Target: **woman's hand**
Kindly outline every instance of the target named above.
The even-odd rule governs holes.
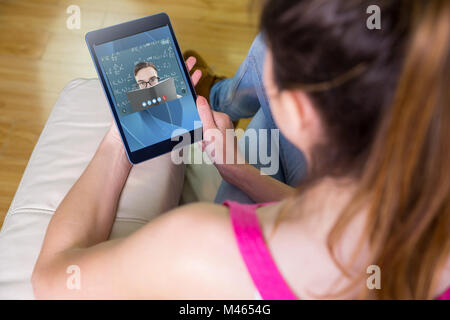
[[[229,170],[237,164],[244,164],[245,162],[237,146],[237,139],[235,135],[232,121],[227,114],[211,110],[210,106],[205,98],[201,96],[198,96],[197,101],[197,107],[203,126],[203,139],[200,143],[202,150],[206,152],[208,156],[225,179]]]
[[[123,143],[121,137],[119,133],[116,125],[113,121],[110,127],[105,136],[104,141],[107,142],[116,148],[120,148],[124,153],[125,159],[126,157],[125,151],[123,147]],[[196,86],[201,78],[202,74],[203,73],[199,70],[195,70],[193,74],[191,76],[191,80],[195,87]],[[192,70],[196,63],[196,58],[191,56],[185,61],[187,68],[189,72]]]
[[[203,151],[205,151],[216,167],[224,180],[240,189],[252,199],[256,202],[266,202],[279,201],[292,193],[293,188],[269,176],[264,175],[255,167],[247,162],[237,147],[237,141],[231,120],[226,114],[219,112],[213,111],[204,97],[199,96],[197,99],[197,107],[203,126],[203,139],[200,143]]]
[[[191,76],[191,80],[194,86],[196,86],[198,83],[202,75],[202,72],[198,69],[194,71],[194,72]],[[196,63],[196,58],[192,56],[185,61],[189,73],[192,70]]]
[[[123,146],[122,140],[117,128],[117,127],[114,122],[110,125],[110,127],[108,131],[105,136],[104,140],[108,140],[106,141],[113,143],[111,144],[116,144],[122,146]]]

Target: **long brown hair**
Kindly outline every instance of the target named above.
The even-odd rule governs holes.
[[[365,227],[364,236],[369,238],[372,253],[367,263],[379,265],[382,273],[381,290],[367,291],[363,294],[382,299],[432,299],[435,292],[442,269],[449,260],[450,252],[450,135],[450,2],[445,0],[421,1],[413,0],[411,4],[413,29],[407,56],[391,110],[386,115],[378,135],[361,181],[361,187],[330,233],[328,243],[330,250],[334,252],[335,245],[342,235],[348,224],[369,201],[368,221]]]
[[[329,234],[328,247],[335,262],[352,281],[340,294],[357,286],[368,276],[365,269],[356,275],[349,272],[367,241],[370,246],[367,265],[377,264],[381,270],[381,290],[362,290],[361,297],[384,299],[432,299],[443,267],[450,257],[450,151],[448,139],[450,135],[450,56],[450,2],[445,0],[375,1],[382,9],[382,29],[379,33],[365,30],[365,8],[368,4],[361,1],[286,1],[276,0],[265,3],[261,23],[274,57],[274,81],[280,89],[307,88],[315,84],[329,83],[363,64],[366,69],[352,79],[322,91],[308,93],[317,108],[330,138],[327,145],[317,149],[315,159],[321,164],[313,170],[314,177],[327,175],[338,176],[350,175],[358,179],[359,189],[342,213]],[[344,265],[336,258],[336,249],[351,221],[362,212],[368,213],[365,228],[350,261]],[[300,68],[296,74],[292,69],[298,63]],[[280,35],[281,29],[288,34]]]

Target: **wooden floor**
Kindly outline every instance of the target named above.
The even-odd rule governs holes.
[[[163,11],[170,16],[182,50],[195,49],[211,64],[217,73],[228,76],[232,75],[245,56],[253,38],[257,32],[257,12],[249,4],[252,0],[72,0],[0,0],[0,227],[11,202],[35,144],[61,89],[72,79],[97,77],[84,41],[84,34],[88,31]],[[74,4],[81,8],[81,30],[68,30],[65,22],[69,16],[66,12],[67,6]]]

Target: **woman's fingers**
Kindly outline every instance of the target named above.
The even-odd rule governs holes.
[[[188,71],[191,71],[194,66],[196,62],[196,58],[192,56],[191,56],[186,60],[186,64]]]
[[[227,114],[220,112],[213,111],[213,119],[217,127],[222,130],[225,129],[233,129],[234,127],[232,122],[230,118]]]
[[[201,144],[199,144],[202,150],[207,153],[209,157],[216,165],[225,163],[226,156],[227,152],[233,151],[233,154],[236,155],[236,140],[234,134],[229,136],[227,129],[232,129],[233,125],[228,115],[220,112],[213,111],[204,97],[198,95],[197,102],[197,109],[203,125],[203,139]]]
[[[198,112],[202,122],[204,130],[212,128],[216,128],[216,123],[215,125],[213,114],[211,109],[206,99],[207,98],[201,97],[203,96],[198,96],[197,99],[197,106]]]
[[[194,86],[196,86],[200,79],[202,75],[202,73],[199,69],[195,70],[191,77],[192,82]]]
[[[191,76],[191,80],[194,85],[195,86],[196,86],[200,79],[202,75],[202,72],[199,70],[195,70]],[[185,62],[188,70],[189,72],[192,70],[196,63],[196,58],[192,56],[190,56]]]

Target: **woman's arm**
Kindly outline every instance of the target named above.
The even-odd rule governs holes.
[[[261,174],[260,170],[249,164],[245,163],[246,164],[222,165],[217,167],[224,180],[240,189],[245,193],[253,200],[257,203],[281,201],[292,193],[295,189],[281,182],[276,179],[266,175]]]
[[[118,199],[131,167],[126,157],[117,132],[113,126],[101,143],[93,159],[57,209],[49,225],[42,249],[32,275],[32,284],[36,298],[55,299],[151,298],[164,299],[247,299],[252,298],[254,288],[234,240],[234,236],[226,207],[209,204],[197,204],[176,209],[159,216],[128,237],[107,241],[115,216]]]
[[[79,261],[73,257],[73,253],[80,254],[85,249],[106,241],[109,237],[114,220],[119,197],[132,166],[129,162],[123,148],[116,128],[112,125],[100,144],[93,158],[83,173],[67,194],[56,210],[49,224],[40,254],[36,263],[32,277],[33,286],[41,288],[49,284],[49,277],[57,281],[57,274],[61,274],[66,277],[65,271],[71,265],[78,266]],[[38,297],[43,293],[39,291]]]
[[[240,189],[256,202],[265,202],[280,201],[289,195],[295,189],[267,175],[262,175],[260,171],[256,168],[242,160],[242,156],[237,147],[237,142],[234,135],[227,135],[226,131],[233,129],[233,125],[229,117],[224,113],[213,111],[205,98],[199,96],[197,100],[198,111],[202,121],[205,139],[202,143],[202,148],[212,160],[224,180]],[[235,158],[233,163],[226,163],[227,156],[227,152],[231,152]],[[222,135],[222,139],[216,140],[215,135]]]
[[[242,294],[225,289],[230,286],[225,282],[237,276],[251,288],[251,283],[240,260],[239,253],[233,239],[233,235],[226,208],[207,204],[198,204],[177,209],[159,216],[128,237],[107,242],[115,216],[118,199],[131,167],[127,159],[117,132],[113,126],[100,144],[92,160],[57,209],[49,225],[43,245],[32,275],[32,284],[36,298],[52,299],[153,298],[207,298],[209,293],[211,297],[224,298]],[[237,263],[224,270],[223,265],[235,260]],[[221,250],[218,254],[214,254],[219,246]]]
[[[81,176],[73,186],[58,207],[48,227],[41,256],[63,250],[70,247],[85,248],[106,240],[109,236],[115,216],[119,197],[132,166],[129,162],[122,146],[115,133],[116,129],[113,124],[101,142],[93,158]]]
[[[36,298],[47,299],[252,299],[254,292],[254,287],[236,245],[227,209],[221,206],[197,203],[192,205],[181,207],[157,217],[128,237],[104,242],[85,248],[70,247],[55,251],[48,247],[48,242],[44,244],[46,255],[41,255],[32,276],[32,284]]]

